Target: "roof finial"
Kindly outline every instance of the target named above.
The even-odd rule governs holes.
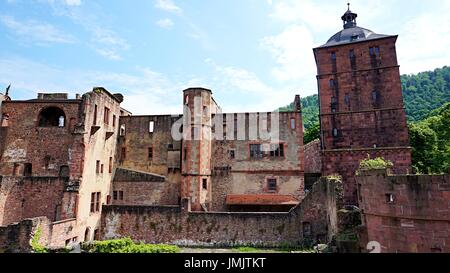
[[[348,11],[350,11],[350,2],[347,3],[348,7]]]

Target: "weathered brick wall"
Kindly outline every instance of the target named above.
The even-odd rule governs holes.
[[[124,206],[108,206],[104,207],[102,219],[102,235],[104,239],[130,237],[135,240],[140,240],[151,243],[167,243],[183,245],[221,246],[244,245],[279,246],[283,244],[300,245],[304,240],[325,242],[331,238],[330,234],[337,230],[336,207],[336,183],[324,179],[315,185],[311,192],[300,205],[288,213],[217,213],[187,212],[178,207]]]
[[[313,141],[304,146],[305,160],[305,173],[321,173],[322,171],[322,162],[321,147],[321,143],[319,139],[314,141]]]
[[[59,101],[44,101],[32,102],[12,101],[4,102],[2,108],[2,112],[9,115],[8,127],[3,127],[4,135],[0,141],[3,142],[3,152],[0,163],[0,173],[4,175],[13,175],[14,164],[20,164],[21,176],[23,173],[23,164],[28,163],[32,163],[32,174],[38,176],[58,176],[61,166],[69,165],[71,152],[75,150],[74,146],[81,138],[75,138],[72,134],[76,124],[80,122],[79,113],[80,101],[76,100],[63,102]],[[64,111],[66,118],[65,127],[39,127],[38,125],[40,112],[47,107],[57,107]],[[74,175],[75,170],[71,170],[71,175]],[[76,175],[80,176],[79,171]]]
[[[64,190],[67,184],[63,179],[52,177],[33,177],[29,178],[19,177],[3,177],[0,182],[0,224],[5,225],[20,221],[24,219],[36,217],[45,216],[52,220],[59,220],[69,215],[73,215],[74,207],[71,213],[64,210],[63,205]]]
[[[363,211],[363,223],[365,227],[365,241],[361,244],[364,250],[367,242],[374,241],[381,243],[381,251],[387,253],[445,252],[450,254],[450,175],[422,175],[418,176],[390,175],[384,170],[379,171],[363,172],[357,178],[357,183],[359,188],[360,204]],[[394,202],[390,202],[390,195]]]

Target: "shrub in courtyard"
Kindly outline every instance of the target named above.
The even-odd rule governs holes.
[[[180,249],[176,246],[164,245],[143,244],[141,243],[137,244],[133,242],[130,238],[125,238],[123,239],[112,240],[102,241],[96,241],[92,243],[85,244],[82,246],[83,250],[84,250],[90,253],[178,253]]]

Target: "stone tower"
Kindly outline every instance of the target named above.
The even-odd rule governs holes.
[[[350,7],[342,17],[344,25],[342,30],[330,38],[326,44],[314,49],[315,58],[317,66],[320,107],[321,139],[324,175],[340,174],[344,181],[344,197],[347,204],[358,204],[355,176],[360,161],[369,155],[373,158],[379,156],[392,161],[394,165],[394,172],[405,173],[409,171],[411,164],[411,152],[404,108],[400,75],[395,46],[398,36],[376,34],[372,31],[357,26],[357,14],[351,11]]]
[[[184,91],[183,138],[182,163],[182,174],[181,197],[190,199],[192,211],[208,211],[211,204],[211,162],[212,130],[212,115],[217,107],[213,99],[211,90],[200,88],[191,88]]]

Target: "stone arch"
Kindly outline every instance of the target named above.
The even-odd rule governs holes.
[[[66,116],[63,110],[57,107],[48,107],[43,109],[40,113],[38,119],[38,126],[41,127],[65,127],[66,120]]]

